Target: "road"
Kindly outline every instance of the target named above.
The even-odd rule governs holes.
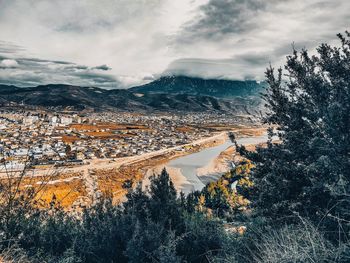
[[[112,159],[108,158],[100,159],[95,159],[89,160],[88,164],[81,165],[74,167],[57,168],[53,167],[43,169],[39,169],[29,170],[30,176],[38,177],[41,176],[48,176],[48,174],[54,174],[56,169],[60,174],[77,174],[77,173],[85,175],[87,172],[85,171],[89,171],[104,169],[117,169],[124,165],[130,165],[156,157],[171,153],[171,152],[180,150],[187,146],[200,145],[213,141],[218,140],[223,140],[227,138],[227,132],[221,132],[210,137],[204,138],[194,141],[190,143],[177,146],[148,153],[140,155]],[[5,178],[8,176],[5,174],[0,174],[0,178]],[[15,177],[15,171],[13,175]]]

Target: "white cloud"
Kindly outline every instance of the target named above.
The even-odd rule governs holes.
[[[62,74],[56,77],[48,76],[44,78],[47,82],[52,79],[64,82],[77,80],[77,74],[88,70],[89,76],[80,76],[86,84],[93,74],[103,74],[105,78],[97,77],[98,81],[107,80],[106,85],[112,87],[110,80],[113,78],[127,86],[136,84],[167,69],[175,71],[209,77],[222,76],[233,78],[263,78],[265,67],[271,62],[278,65],[282,64],[285,56],[290,53],[292,41],[298,46],[313,48],[322,42],[331,42],[336,39],[335,34],[346,30],[348,25],[350,2],[343,0],[178,0],[100,0],[72,1],[50,0],[1,0],[0,17],[0,40],[7,41],[5,45],[0,46],[0,59],[12,59],[18,62],[16,74],[12,73],[11,77],[20,75],[20,70],[24,70],[19,58],[31,58],[36,57],[50,61],[70,61],[89,69],[59,70]],[[37,64],[25,65],[26,76],[35,70],[42,70],[39,75],[54,74],[54,69],[45,70],[42,62],[39,67]],[[48,63],[47,68],[61,68],[60,64]],[[96,70],[101,65],[108,65],[109,71]],[[5,79],[9,71],[1,73]]]
[[[67,61],[72,61],[78,64],[86,65],[90,67],[106,64],[112,68],[110,73],[116,76],[129,76],[141,80],[143,76],[163,71],[170,62],[177,57],[169,53],[169,37],[186,21],[192,18],[191,10],[205,1],[199,1],[177,0],[175,5],[173,0],[123,0],[111,1],[107,0],[97,1],[93,0],[83,1],[36,1],[5,0],[0,10],[0,40],[5,40],[26,47],[28,56]]]
[[[0,61],[0,68],[14,68],[18,66],[18,64],[16,60],[12,59],[4,59]]]

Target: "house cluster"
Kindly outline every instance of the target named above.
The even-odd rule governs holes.
[[[207,124],[227,121],[225,115],[212,115],[203,113],[183,115],[169,114],[152,114],[146,115],[127,113],[88,113],[84,114],[71,112],[64,112],[56,113],[41,111],[15,111],[3,110],[0,114],[0,160],[3,164],[10,161],[12,166],[17,168],[29,161],[33,165],[78,165],[97,158],[114,158],[138,155],[190,143],[195,140],[213,135],[212,130],[202,127]],[[100,127],[100,123],[107,124],[117,124],[123,128],[109,128],[105,125]],[[128,125],[135,125],[130,129]]]

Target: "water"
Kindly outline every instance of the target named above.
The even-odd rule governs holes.
[[[184,156],[170,161],[167,166],[176,168],[180,168],[181,172],[193,186],[195,190],[200,190],[205,186],[200,180],[197,175],[197,169],[203,167],[208,164],[211,160],[215,158],[223,151],[233,144],[227,140],[226,142],[220,145],[208,148],[205,149],[199,152]]]
[[[180,169],[182,173],[193,187],[190,188],[193,190],[200,190],[206,185],[202,182],[197,175],[197,169],[205,166],[217,157],[220,153],[228,148],[228,147],[234,145],[228,140],[220,145],[208,148],[205,149],[199,152],[188,155],[171,160],[167,165],[168,166]],[[266,134],[262,136],[249,137],[237,139],[238,144],[246,145],[253,144],[261,143],[267,141],[267,136]],[[184,189],[183,188],[184,192],[189,192]]]

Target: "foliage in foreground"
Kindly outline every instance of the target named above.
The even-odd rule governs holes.
[[[324,44],[317,48],[317,54],[312,56],[305,50],[300,53],[294,51],[293,55],[287,57],[287,63],[285,67],[287,81],[283,80],[281,68],[276,77],[273,69],[269,68],[266,73],[269,87],[265,96],[266,104],[269,111],[264,121],[276,129],[270,129],[268,148],[258,148],[256,153],[248,152],[241,146],[240,151],[256,165],[252,172],[254,187],[252,194],[252,200],[256,214],[273,220],[275,224],[281,224],[290,223],[299,216],[305,217],[321,227],[337,240],[339,223],[342,223],[342,236],[346,241],[349,237],[350,225],[350,105],[350,33],[345,37],[338,35],[341,42],[341,47],[334,47]],[[273,135],[279,139],[281,143],[272,143]]]
[[[345,263],[350,262],[350,242],[345,242],[333,243],[326,237],[325,233],[310,222],[302,218],[295,218],[295,223],[278,226],[259,218],[248,224],[247,232],[242,236],[234,237],[228,248],[229,254],[224,256],[217,257],[213,262],[223,262],[244,263],[248,262],[261,263],[289,263],[293,262],[302,263]]]
[[[208,183],[202,190],[191,193],[187,196],[187,203],[192,209],[196,209],[209,215],[211,215],[231,221],[237,214],[247,209],[250,203],[248,199],[250,190],[253,185],[250,176],[250,172],[254,165],[248,160],[242,160],[240,164],[223,175],[216,181]]]
[[[2,261],[11,262],[133,262],[228,262],[236,263],[251,262],[350,262],[350,242],[335,244],[328,240],[324,233],[310,222],[299,218],[299,224],[283,225],[279,227],[268,221],[252,221],[250,217],[246,217],[247,232],[243,235],[232,232],[232,225],[225,225],[216,217],[211,216],[209,209],[218,209],[215,195],[219,194],[223,198],[220,191],[213,191],[213,199],[209,196],[204,203],[200,197],[210,193],[207,188],[214,189],[223,185],[220,181],[215,187],[208,185],[196,198],[192,195],[178,197],[165,169],[161,175],[153,178],[149,188],[145,193],[140,185],[129,192],[125,203],[121,206],[114,206],[108,198],[90,208],[85,209],[80,216],[72,216],[53,206],[48,210],[40,210],[21,206],[21,202],[15,202],[16,207],[9,220],[0,219],[0,245]],[[238,169],[224,175],[220,180],[233,180],[238,174],[241,181],[240,185],[245,189],[247,172],[252,167],[249,162],[237,167]],[[234,209],[237,205],[234,201],[232,208],[223,210],[222,217],[240,212]],[[230,201],[234,196],[225,183],[228,196]]]
[[[218,221],[209,218],[195,210],[191,213],[187,212],[187,201],[183,198],[178,198],[176,192],[168,175],[164,169],[161,175],[152,179],[149,189],[145,193],[139,185],[135,190],[131,190],[127,196],[128,200],[121,206],[114,206],[108,198],[93,207],[84,210],[80,216],[72,216],[56,208],[45,210],[23,207],[22,213],[13,214],[11,222],[0,221],[0,246],[4,254],[8,247],[17,247],[25,254],[21,257],[29,258],[34,262],[174,262],[206,262],[222,253],[223,245],[229,241],[228,236]],[[20,203],[18,203],[18,212],[21,208]]]

